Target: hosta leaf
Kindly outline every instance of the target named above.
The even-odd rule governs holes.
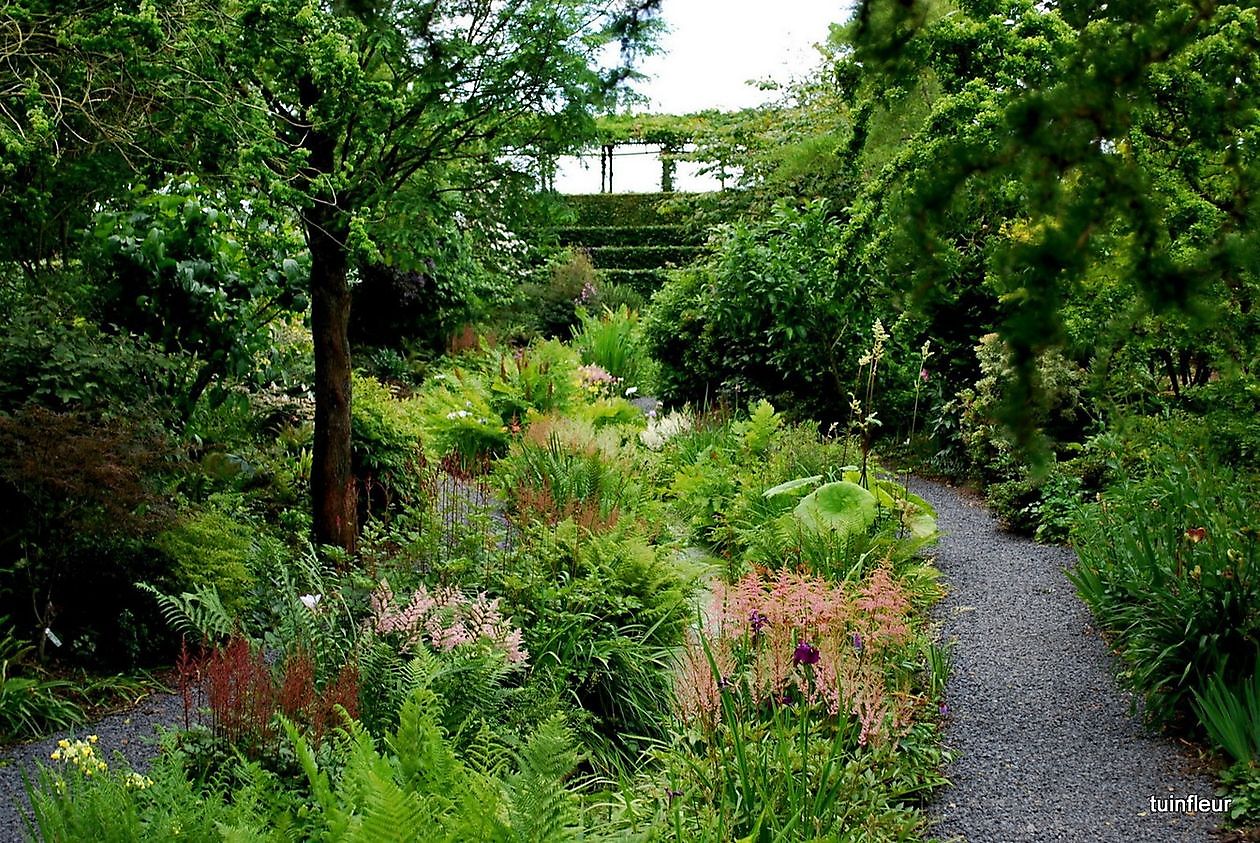
[[[815,484],[822,479],[822,475],[815,475],[810,477],[798,478],[781,483],[763,492],[763,497],[769,498]]]
[[[865,530],[876,518],[876,497],[855,483],[847,481],[840,481],[824,485],[802,499],[793,513],[803,526],[816,532],[833,531],[847,536]]]

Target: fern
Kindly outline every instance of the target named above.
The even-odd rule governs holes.
[[[531,843],[546,843],[579,838],[580,812],[576,795],[565,788],[564,779],[577,765],[579,758],[573,747],[573,736],[560,716],[554,716],[542,724],[518,754],[519,772],[508,780],[506,786],[508,809],[514,840]]]
[[[282,596],[276,616],[267,622],[266,646],[284,652],[298,642],[315,661],[319,678],[331,677],[349,660],[354,649],[354,632],[358,626],[351,609],[344,599],[342,587],[336,576],[324,568],[312,550],[289,562],[278,557],[270,561],[273,566],[270,578],[276,594]],[[303,594],[320,595],[319,612],[313,611],[300,601]]]
[[[320,769],[311,746],[288,720],[282,724],[309,785],[313,803],[307,837],[347,843],[432,842],[466,840],[541,843],[578,839],[582,816],[578,795],[565,786],[565,780],[579,762],[571,733],[559,716],[545,722],[514,756],[504,750],[486,728],[475,735],[468,763],[456,754],[440,725],[442,702],[430,689],[420,686],[403,704],[396,732],[386,739],[386,752],[379,751],[368,730],[352,719],[341,732],[343,765],[336,775]],[[423,683],[425,664],[413,664],[412,668]],[[233,839],[249,839],[241,828],[232,828]],[[518,770],[509,774],[510,759]]]
[[[731,430],[750,454],[761,454],[766,450],[782,423],[782,418],[768,401],[761,400],[752,410],[747,421],[734,423]]]
[[[210,641],[225,639],[233,634],[238,628],[238,621],[223,604],[217,591],[213,586],[201,585],[193,592],[184,592],[177,596],[165,594],[148,583],[137,583],[137,587],[154,596],[164,619],[173,630],[189,637]]]

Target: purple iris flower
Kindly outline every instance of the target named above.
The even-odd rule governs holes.
[[[805,641],[801,641],[796,647],[793,656],[793,663],[796,665],[813,665],[818,663],[820,659],[820,654],[818,649],[813,645]]]
[[[759,635],[768,624],[768,619],[763,613],[754,610],[750,613],[749,620],[752,632],[754,636]]]

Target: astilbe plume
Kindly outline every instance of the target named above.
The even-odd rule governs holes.
[[[516,513],[513,520],[523,525],[541,523],[553,526],[570,519],[579,526],[591,532],[605,532],[617,524],[620,518],[620,507],[613,505],[605,511],[601,500],[595,497],[569,500],[562,504],[556,501],[551,481],[546,478],[540,487],[522,485],[514,491]]]
[[[233,744],[254,749],[272,733],[272,718],[276,710],[276,687],[262,652],[242,636],[235,636],[209,656],[204,671],[207,687],[206,692],[211,718],[211,727],[215,734]]]
[[[810,574],[783,569],[777,572],[751,572],[732,585],[718,584],[706,617],[705,643],[693,635],[680,660],[675,695],[679,714],[685,719],[712,723],[719,709],[722,687],[739,682],[756,705],[777,704],[796,698],[836,716],[845,711],[860,720],[862,744],[888,739],[888,728],[904,721],[895,706],[898,696],[889,692],[884,679],[885,651],[906,641],[910,633],[906,620],[911,605],[890,570],[882,566],[853,592]]]
[[[235,636],[222,646],[201,657],[193,657],[186,648],[182,650],[178,668],[181,695],[184,699],[187,726],[194,695],[203,699],[207,707],[210,727],[214,735],[255,756],[269,740],[278,737],[276,715],[281,714],[293,721],[314,744],[318,745],[329,726],[340,722],[342,708],[351,717],[357,717],[359,710],[359,671],[353,661],[343,665],[336,677],[319,688],[314,659],[301,647],[284,659],[277,674],[268,663],[262,651],[242,636]]]
[[[471,598],[454,587],[443,587],[431,592],[421,584],[404,606],[398,607],[388,581],[383,580],[370,597],[372,616],[370,623],[375,632],[382,635],[398,634],[405,647],[414,648],[426,643],[435,649],[449,652],[460,646],[486,642],[502,652],[509,664],[521,665],[527,661],[528,654],[523,646],[522,631],[512,626],[500,611],[500,598],[490,598],[482,591]]]

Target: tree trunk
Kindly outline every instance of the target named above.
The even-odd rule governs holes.
[[[319,544],[336,546],[350,552],[354,550],[358,532],[356,494],[352,470],[351,432],[351,363],[348,333],[351,297],[347,281],[346,223],[341,212],[316,207],[307,212],[305,220],[311,257],[310,284],[315,366],[315,416],[311,484],[314,540]]]

